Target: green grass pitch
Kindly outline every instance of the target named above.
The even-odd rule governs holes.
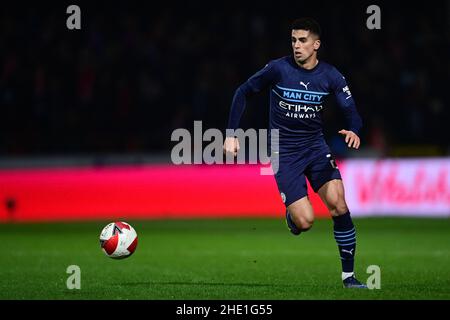
[[[337,249],[332,233],[332,220],[316,220],[314,227],[308,232],[296,237],[289,233],[283,219],[214,219],[129,221],[138,232],[139,242],[135,254],[126,260],[114,260],[106,257],[100,248],[98,236],[107,221],[95,222],[29,224],[0,224],[1,255],[0,260],[0,299],[182,299],[256,299],[260,300],[339,299],[450,299],[450,219],[374,218],[354,219],[357,230],[356,274],[364,283],[370,275],[366,272],[368,265],[378,265],[381,269],[381,290],[342,289],[340,278],[340,262]],[[81,269],[81,290],[69,290],[66,286],[67,275],[66,270],[69,265],[78,265]]]

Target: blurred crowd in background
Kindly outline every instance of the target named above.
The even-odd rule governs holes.
[[[67,30],[66,25],[67,14],[63,5],[40,7],[36,4],[20,7],[3,6],[0,15],[0,104],[1,108],[0,157],[63,154],[115,153],[167,153],[174,144],[170,139],[172,131],[177,128],[193,129],[193,120],[203,120],[203,128],[226,128],[230,105],[235,89],[270,60],[291,54],[290,24],[296,17],[313,16],[322,26],[322,45],[318,57],[336,66],[347,79],[364,123],[361,134],[364,148],[361,154],[380,156],[403,156],[450,155],[450,147],[447,130],[450,118],[450,96],[448,92],[450,68],[450,1],[433,1],[433,5],[381,2],[381,30],[369,30],[366,26],[368,2],[317,2],[311,3],[262,3],[242,2],[183,4],[106,3],[95,5],[81,4],[81,30]],[[336,132],[345,126],[345,121],[331,97],[325,105],[325,135],[338,157],[352,156]],[[243,128],[266,128],[268,124],[268,90],[251,98],[241,122]]]

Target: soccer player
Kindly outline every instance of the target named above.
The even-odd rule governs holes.
[[[324,99],[332,93],[336,98],[338,104],[348,123],[348,128],[339,131],[349,148],[359,149],[360,143],[358,133],[362,126],[362,121],[356,109],[354,100],[344,77],[334,66],[318,59],[317,54],[321,44],[320,36],[321,32],[319,24],[312,18],[301,18],[293,22],[291,31],[292,55],[271,61],[262,69],[251,77],[235,91],[229,116],[228,129],[237,129],[249,95],[270,86],[270,129],[279,129],[278,151],[272,150],[271,158],[273,167],[275,156],[279,167],[275,174],[277,185],[286,208],[286,222],[292,234],[299,235],[312,227],[314,220],[314,213],[307,194],[306,178],[330,211],[334,224],[334,237],[337,243],[342,264],[342,280],[345,288],[368,288],[354,277],[354,263],[356,244],[356,231],[348,208],[346,204],[342,179],[322,132],[322,112]],[[240,147],[236,136],[228,136],[224,143],[224,152],[236,154]]]

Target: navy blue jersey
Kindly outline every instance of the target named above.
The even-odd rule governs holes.
[[[348,129],[357,134],[362,126],[362,121],[356,109],[354,101],[345,79],[337,69],[328,63],[321,61],[312,69],[308,70],[299,67],[291,55],[269,62],[266,66],[255,74],[237,89],[233,98],[228,125],[228,129],[237,129],[242,114],[245,108],[247,97],[252,93],[258,92],[266,88],[270,88],[270,129],[279,129],[279,148],[283,149],[292,147],[297,148],[309,147],[323,141],[322,118],[323,103],[330,94],[334,94],[337,99],[337,103],[348,121]]]

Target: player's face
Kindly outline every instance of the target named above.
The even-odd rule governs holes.
[[[301,64],[308,62],[313,55],[314,57],[317,51],[320,46],[320,40],[315,35],[310,33],[310,31],[304,30],[292,30],[292,34],[291,37],[293,53],[296,61]]]

